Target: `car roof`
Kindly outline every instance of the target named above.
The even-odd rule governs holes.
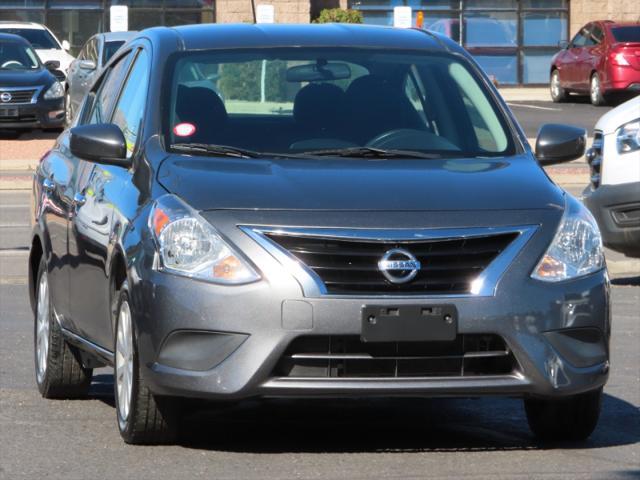
[[[453,47],[446,38],[435,33],[417,29],[402,29],[384,26],[336,24],[202,24],[176,27],[158,27],[143,31],[149,37],[171,35],[178,35],[185,50],[192,50],[222,48],[239,48],[291,46],[308,47],[366,47],[416,49],[449,49]]]
[[[18,35],[13,34],[3,33],[0,32],[0,41],[5,42],[20,43],[24,45],[30,45],[30,44],[27,40],[22,37]]]
[[[129,31],[125,32],[106,32],[95,35],[97,37],[101,37],[102,41],[106,42],[123,41],[127,41],[135,38],[138,33],[137,31]]]
[[[14,28],[35,29],[44,30],[45,28],[43,25],[32,22],[24,22],[4,21],[0,21],[0,29],[5,28]]]

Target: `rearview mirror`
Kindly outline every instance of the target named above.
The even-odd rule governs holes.
[[[113,165],[128,168],[131,166],[131,160],[126,157],[126,141],[122,132],[118,126],[113,124],[94,124],[90,125],[84,125],[75,127],[70,130],[70,149],[72,154],[81,159],[92,162],[108,165]]]
[[[303,65],[294,66],[287,69],[286,74],[286,80],[289,82],[302,82],[327,81],[343,79],[347,79],[351,77],[351,69],[347,64],[341,63],[329,63],[325,61],[318,60],[316,63]]]
[[[44,63],[45,68],[50,71],[57,70],[60,68],[60,62],[56,60],[49,60]]]
[[[568,48],[570,43],[566,40],[562,40],[558,42],[558,47],[563,50],[564,50]]]
[[[540,165],[546,166],[570,161],[579,158],[584,155],[586,146],[586,136],[587,134],[586,129],[567,125],[553,124],[545,124],[540,129],[537,136],[535,148],[535,154]]]
[[[89,70],[95,70],[96,68],[96,63],[92,60],[81,60],[78,65],[80,69]]]
[[[67,40],[63,40],[62,43],[62,47],[65,51],[69,51],[71,47],[69,41]]]

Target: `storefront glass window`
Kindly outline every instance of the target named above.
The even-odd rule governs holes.
[[[472,9],[517,9],[517,0],[466,0],[465,4],[465,8]]]
[[[111,0],[109,3],[112,5],[127,5],[132,8],[159,7],[163,7],[163,0]]]
[[[211,11],[166,11],[164,24],[167,26],[175,26],[191,24],[209,23],[213,23],[213,15]]]
[[[530,8],[535,9],[551,9],[555,8],[559,9],[563,9],[567,8],[567,0],[522,0],[522,7],[528,9]]]
[[[16,10],[13,9],[9,10],[0,10],[0,21],[26,21],[40,23],[44,23],[44,10]]]
[[[48,4],[48,8],[102,8],[103,0],[49,0]]]
[[[547,83],[549,79],[551,60],[556,51],[551,52],[525,52],[523,55],[523,83]]]
[[[149,10],[129,9],[129,30],[134,30],[139,31],[151,27],[163,25],[163,18],[162,11],[158,10]]]
[[[458,42],[460,41],[460,23],[458,14],[439,13],[423,12],[424,18],[424,22],[423,24],[424,28],[434,32],[442,34]],[[415,16],[417,12],[414,12],[414,18]]]
[[[525,12],[522,17],[523,25],[523,44],[526,46],[557,46],[560,41],[567,40],[567,14],[559,12],[540,13],[536,12]]]
[[[434,10],[454,10],[459,8],[460,2],[456,0],[407,0],[406,5],[410,6],[415,9],[425,9],[425,15],[429,13]]]
[[[164,0],[164,6],[168,8],[212,8],[214,0]]]
[[[480,54],[475,54],[474,58],[480,65],[486,73],[497,80],[499,84],[503,85],[508,84],[518,84],[517,66],[518,64],[516,55],[505,54],[505,55],[498,54],[494,55]]]
[[[71,55],[77,55],[87,40],[96,33],[104,30],[102,22],[103,20],[102,10],[93,10],[75,9],[73,10],[49,10],[47,13],[47,25],[56,35],[60,41],[68,40],[71,45]]]
[[[513,47],[517,46],[517,14],[509,12],[477,12],[465,14],[465,32],[464,45],[469,47],[486,46],[492,46]]]

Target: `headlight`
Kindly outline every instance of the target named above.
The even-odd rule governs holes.
[[[596,221],[588,210],[576,199],[567,194],[565,212],[553,240],[532,274],[533,278],[549,282],[557,282],[572,279],[592,273],[604,267],[604,256],[601,236]]]
[[[62,98],[64,95],[64,88],[59,81],[55,81],[46,91],[43,98],[48,100]]]
[[[180,275],[223,284],[239,284],[252,282],[261,278],[256,272],[220,235],[213,227],[196,212],[174,195],[165,195],[156,201],[150,213],[149,224],[157,243],[159,260],[158,269]]]
[[[640,150],[640,118],[622,125],[616,132],[616,138],[617,150],[619,154],[627,153]]]

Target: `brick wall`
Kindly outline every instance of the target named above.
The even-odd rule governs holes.
[[[278,0],[264,1],[256,0],[256,5],[263,3],[274,5],[276,23],[309,23],[311,7],[309,0]],[[251,4],[251,0],[216,0],[216,21],[219,23],[234,23],[253,22],[253,17]]]
[[[570,38],[573,37],[582,26],[591,21],[596,20],[604,20],[609,19],[619,21],[640,21],[640,0],[570,0]]]

